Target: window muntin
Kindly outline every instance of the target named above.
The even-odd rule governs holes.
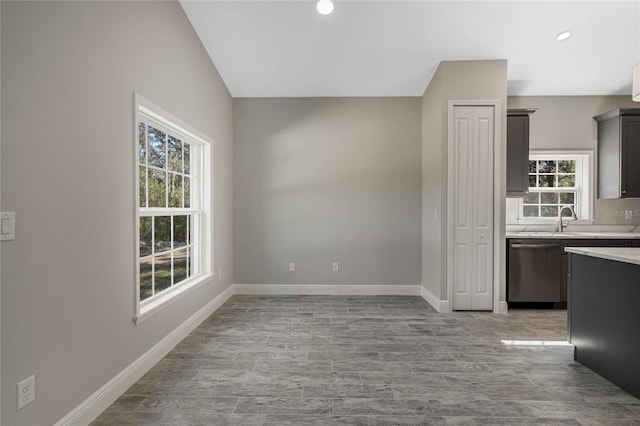
[[[557,218],[561,206],[569,205],[577,211],[577,203],[579,188],[576,187],[576,159],[546,159],[542,160],[529,160],[529,193],[523,200],[523,218]],[[566,208],[562,213],[563,217],[572,215]]]
[[[549,151],[531,151],[529,155],[529,193],[518,201],[519,207],[519,223],[538,223],[557,222],[559,209],[567,204],[573,207],[579,219],[592,219],[593,189],[592,185],[593,163],[593,151]],[[570,217],[571,213],[566,209],[562,211],[563,217]]]
[[[197,145],[156,128],[142,117],[138,124],[138,134],[139,172],[138,176],[139,198],[139,281],[140,289],[139,298],[141,302],[198,274],[192,259],[197,253],[198,238],[191,235],[194,225],[199,221],[202,213],[197,207],[200,203],[190,189],[192,179],[191,170],[197,169],[191,165],[198,155],[192,156],[191,152],[200,149]]]
[[[136,323],[150,315],[187,290],[202,283],[211,276],[212,265],[210,227],[206,218],[211,217],[210,184],[205,177],[211,177],[210,144],[208,139],[140,96],[136,94],[136,202],[137,206],[136,265]]]

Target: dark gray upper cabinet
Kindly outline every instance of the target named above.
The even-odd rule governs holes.
[[[631,198],[640,197],[640,169],[638,165],[640,161],[640,108],[617,109],[594,117],[598,124],[598,198]]]
[[[507,185],[506,187],[507,197],[521,197],[527,195],[529,186],[528,177],[529,147],[529,117],[536,109],[509,109],[507,112]]]

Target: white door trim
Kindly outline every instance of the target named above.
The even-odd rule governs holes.
[[[503,262],[500,256],[501,226],[501,208],[500,197],[502,184],[499,171],[502,159],[501,145],[502,123],[502,109],[500,100],[494,99],[487,100],[449,100],[448,107],[447,144],[448,148],[447,157],[447,218],[453,210],[453,197],[451,197],[454,176],[453,163],[454,159],[453,128],[453,112],[455,106],[494,106],[494,168],[493,172],[494,188],[494,221],[493,244],[493,263],[494,267],[493,282],[493,313],[504,313],[505,309],[499,301],[500,293],[500,271],[503,266]],[[447,220],[447,268],[446,272],[447,298],[449,307],[453,310],[453,285],[452,281],[453,271],[453,224],[452,220]]]

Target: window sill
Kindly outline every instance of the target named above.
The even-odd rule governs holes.
[[[213,276],[212,274],[198,276],[182,284],[178,285],[172,289],[166,291],[166,294],[160,294],[158,297],[146,302],[141,303],[139,314],[134,316],[133,318],[135,325],[138,325],[147,319],[179,300],[183,297],[211,280]]]

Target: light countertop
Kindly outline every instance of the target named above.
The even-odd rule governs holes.
[[[564,249],[567,252],[611,260],[640,265],[640,247],[568,247]]]
[[[640,232],[575,232],[571,231],[559,232],[543,232],[520,231],[516,232],[506,232],[506,238],[529,238],[552,239],[640,239]]]

